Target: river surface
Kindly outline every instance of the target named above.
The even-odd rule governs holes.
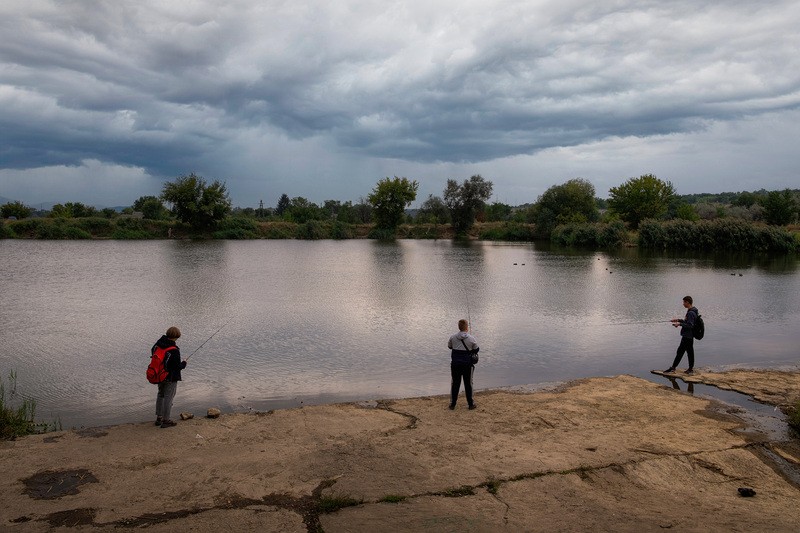
[[[38,421],[59,421],[64,428],[144,421],[153,418],[156,388],[144,379],[151,346],[171,324],[184,332],[178,343],[185,358],[203,345],[191,358],[178,389],[173,412],[189,411],[202,416],[209,406],[237,412],[332,402],[447,394],[449,387],[449,353],[445,345],[459,318],[471,318],[475,336],[482,348],[474,379],[476,389],[544,383],[624,373],[650,378],[649,370],[669,367],[680,337],[667,320],[684,314],[681,297],[691,294],[706,323],[706,338],[695,342],[698,367],[795,367],[800,360],[800,264],[795,256],[761,257],[722,255],[696,257],[655,254],[632,249],[609,252],[580,252],[549,249],[548,245],[407,240],[388,243],[365,240],[331,241],[59,241],[1,240],[0,249],[0,369],[9,402],[9,372],[16,373],[16,392],[36,400]]]

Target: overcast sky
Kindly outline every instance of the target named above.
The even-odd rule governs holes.
[[[0,196],[29,203],[78,201],[98,205],[129,205],[141,195],[158,195],[164,182],[191,173],[226,181],[234,206],[274,206],[282,193],[320,203],[326,199],[354,200],[367,195],[381,177],[403,176],[420,182],[417,205],[431,194],[441,195],[448,178],[461,181],[476,173],[495,183],[493,200],[516,205],[534,201],[549,187],[579,176],[592,182],[599,197],[629,178],[650,173],[672,182],[679,194],[800,187],[800,3],[796,1],[607,0],[505,1],[482,0],[182,1],[1,0],[0,11]]]

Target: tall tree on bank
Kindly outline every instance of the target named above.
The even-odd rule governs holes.
[[[368,198],[373,208],[373,213],[376,223],[376,228],[380,230],[393,231],[403,222],[405,209],[415,200],[418,188],[418,182],[409,180],[405,177],[399,178],[395,176],[393,180],[387,177],[379,181]]]
[[[609,191],[610,196],[608,202],[610,210],[618,214],[622,220],[628,223],[634,228],[638,228],[640,222],[647,218],[657,219],[667,213],[671,200],[675,194],[675,190],[671,182],[658,179],[655,175],[648,174],[635,178],[631,178],[618,187],[612,187]]]
[[[12,216],[16,217],[18,219],[23,219],[29,217],[33,210],[18,200],[14,202],[8,202],[0,207],[0,216],[3,218],[8,218]]]
[[[145,219],[158,220],[167,218],[167,210],[160,199],[154,196],[142,196],[133,203],[132,207],[134,211],[140,211]]]
[[[783,191],[770,191],[762,201],[762,205],[764,209],[764,220],[770,225],[786,225],[790,223],[794,220],[797,209],[797,204],[791,190],[787,189]]]
[[[478,175],[474,175],[460,185],[454,180],[448,179],[443,195],[445,204],[449,210],[455,234],[459,236],[464,236],[474,224],[477,217],[484,210],[486,203],[492,195],[493,184]]]
[[[278,216],[282,216],[286,210],[291,206],[291,202],[287,194],[283,193],[280,197],[275,210],[275,214]]]
[[[161,199],[172,204],[172,212],[179,220],[190,225],[193,229],[202,231],[212,229],[231,212],[231,201],[227,192],[226,185],[218,180],[214,180],[210,185],[201,177],[192,173],[187,176],[181,176],[174,181],[165,183],[162,190]]]
[[[427,200],[420,207],[417,214],[417,222],[422,223],[444,224],[449,221],[449,211],[443,200],[440,197],[430,194]]]
[[[535,225],[536,236],[549,238],[551,233],[558,224],[595,222],[600,218],[595,198],[595,188],[589,181],[579,178],[567,181],[563,184],[550,187],[538,199],[535,205],[531,208],[530,217]]]

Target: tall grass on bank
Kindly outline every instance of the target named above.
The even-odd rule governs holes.
[[[534,225],[515,222],[503,222],[498,224],[485,224],[481,226],[478,232],[478,237],[481,240],[494,241],[521,241],[528,242],[534,240]]]
[[[0,440],[10,440],[17,437],[46,431],[50,429],[56,429],[59,424],[52,425],[35,422],[36,401],[32,399],[21,397],[18,400],[16,388],[17,377],[15,371],[10,371],[8,382],[9,389],[7,392],[4,380],[0,377]],[[5,396],[8,391],[8,398]]]
[[[708,221],[698,221],[674,220],[666,221],[644,220],[639,228],[638,245],[643,248],[674,250],[695,250],[714,251],[719,250],[757,252],[773,252],[790,253],[798,250],[799,245],[797,237],[784,228],[759,224],[738,219],[717,219]]]
[[[575,246],[601,248],[609,248],[622,246],[630,241],[630,237],[622,221],[614,221],[610,223],[581,223],[558,225],[551,234],[551,241],[556,244],[566,246]]]
[[[7,222],[3,225],[4,233],[0,233],[0,237],[31,239],[69,240],[82,239],[117,239],[121,240],[142,239],[156,239],[168,237],[170,228],[184,231],[180,224],[168,221],[162,221],[127,218],[108,219],[96,217],[67,219],[63,218],[32,218]]]

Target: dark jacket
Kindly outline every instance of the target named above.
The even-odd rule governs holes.
[[[155,352],[156,347],[166,348],[170,347],[174,347],[176,348],[167,352],[165,358],[165,368],[168,373],[168,377],[164,380],[167,382],[174,382],[181,381],[181,370],[186,367],[186,362],[181,360],[180,351],[175,342],[164,335],[155,343],[151,350],[151,354]]]
[[[693,306],[688,309],[685,318],[679,322],[681,328],[680,332],[680,336],[683,337],[693,338],[693,330],[698,314],[698,309]]]

